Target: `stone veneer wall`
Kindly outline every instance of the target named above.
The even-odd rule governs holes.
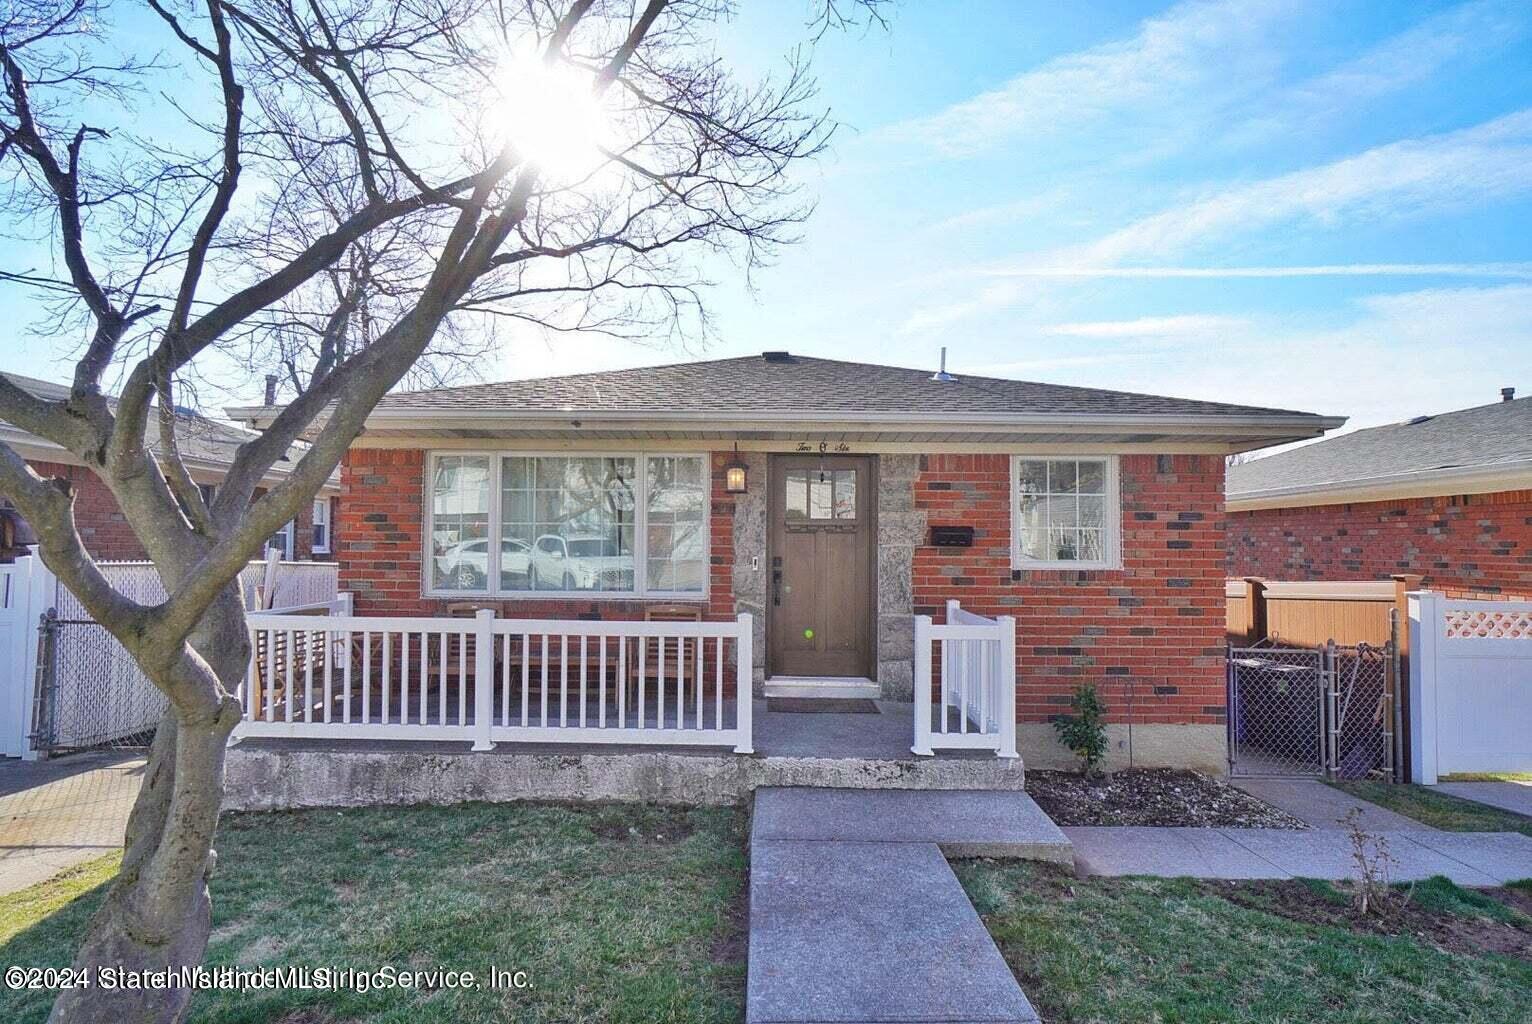
[[[884,455],[878,457],[877,476],[877,496],[876,597],[877,677],[884,699],[911,700],[913,695],[913,625],[914,605],[913,578],[916,550],[926,543],[927,511],[916,507],[916,481],[920,473],[921,456],[908,454]]]

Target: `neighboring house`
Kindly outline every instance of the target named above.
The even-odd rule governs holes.
[[[1320,435],[1343,420],[1280,410],[851,363],[769,352],[762,356],[397,394],[382,400],[343,463],[337,558],[359,615],[444,615],[451,605],[472,602],[512,618],[633,619],[657,604],[696,607],[710,620],[753,613],[755,686],[769,694],[912,696],[914,615],[943,616],[949,598],[975,613],[1016,617],[1017,707],[1022,754],[1032,766],[1060,759],[1049,722],[1082,683],[1102,687],[1120,745],[1131,722],[1134,755],[1139,764],[1225,765],[1223,484],[1227,454]],[[275,409],[229,410],[234,418],[264,423]]]
[[[1458,596],[1493,595],[1532,597],[1532,398],[1515,399],[1513,389],[1504,389],[1500,402],[1350,433],[1231,467],[1227,476],[1230,576],[1258,576],[1276,580],[1381,580],[1398,573],[1421,573],[1425,587]]]
[[[107,486],[75,456],[52,442],[0,421],[0,441],[12,447],[39,475],[69,479],[76,491],[75,512],[77,528],[89,552],[98,559],[110,561],[141,560],[147,556]],[[255,436],[232,425],[215,421],[188,410],[178,411],[176,438],[190,475],[210,499],[230,465],[237,448]],[[276,548],[285,560],[329,559],[333,552],[339,490],[338,476],[318,495],[312,505],[269,541],[268,548]],[[5,372],[8,380],[40,397],[55,400],[66,397],[69,389],[62,385]],[[302,454],[296,447],[287,458],[268,473],[265,483],[271,486],[286,476],[288,466]],[[158,443],[158,417],[150,417],[149,429],[151,449]]]

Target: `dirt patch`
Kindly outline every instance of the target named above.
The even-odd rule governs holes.
[[[1193,771],[1169,769],[1131,769],[1088,781],[1081,775],[1067,772],[1027,770],[1025,791],[1060,826],[1173,826],[1305,829],[1306,823],[1244,792]]]
[[[1357,915],[1348,903],[1304,881],[1204,881],[1205,890],[1240,906],[1261,910],[1296,922],[1340,928],[1358,934],[1406,936],[1428,941],[1449,952],[1461,954],[1497,953],[1532,962],[1532,919],[1522,923],[1511,923],[1424,907],[1414,902],[1406,903],[1387,918]],[[1504,901],[1505,890],[1484,890],[1485,894]]]
[[[728,905],[710,944],[710,959],[714,964],[729,965],[736,964],[743,965],[747,962],[749,918],[749,878],[747,873],[739,892]]]
[[[605,840],[643,844],[673,844],[684,840],[696,830],[685,808],[651,808],[640,814],[623,811],[611,814],[603,814],[590,824],[591,832]]]

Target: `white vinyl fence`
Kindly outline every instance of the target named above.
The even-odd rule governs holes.
[[[914,740],[911,750],[918,755],[933,755],[936,748],[993,749],[999,757],[1017,757],[1015,709],[1015,619],[1008,616],[989,618],[964,611],[957,600],[947,601],[945,623],[935,625],[929,616],[915,617]],[[939,672],[940,699],[933,708],[933,664]]]
[[[0,612],[0,670],[5,672],[0,711],[0,751],[33,757],[39,750],[61,750],[142,742],[162,717],[167,703],[162,693],[144,677],[129,654],[34,555],[0,567],[0,584],[19,588],[13,605]],[[250,608],[266,594],[295,608],[327,607],[337,599],[338,567],[335,563],[293,562],[253,562],[241,574],[241,587]],[[151,562],[105,562],[98,565],[111,584],[139,603],[152,604],[165,599],[165,589]]]
[[[240,696],[246,710],[235,737],[304,737],[365,740],[472,741],[474,750],[488,750],[498,741],[732,746],[737,753],[752,752],[750,685],[752,658],[751,616],[742,614],[732,621],[611,621],[500,619],[484,609],[473,618],[251,615],[253,660]]]
[[[1410,723],[1413,757],[1412,777],[1416,783],[1434,784],[1440,776],[1454,773],[1532,771],[1532,601],[1457,600],[1428,590],[1409,594],[1411,651],[1410,660]]]

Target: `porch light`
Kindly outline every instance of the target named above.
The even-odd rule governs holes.
[[[726,493],[738,494],[747,493],[747,467],[744,461],[740,459],[736,442],[734,449],[734,455],[724,468]]]

